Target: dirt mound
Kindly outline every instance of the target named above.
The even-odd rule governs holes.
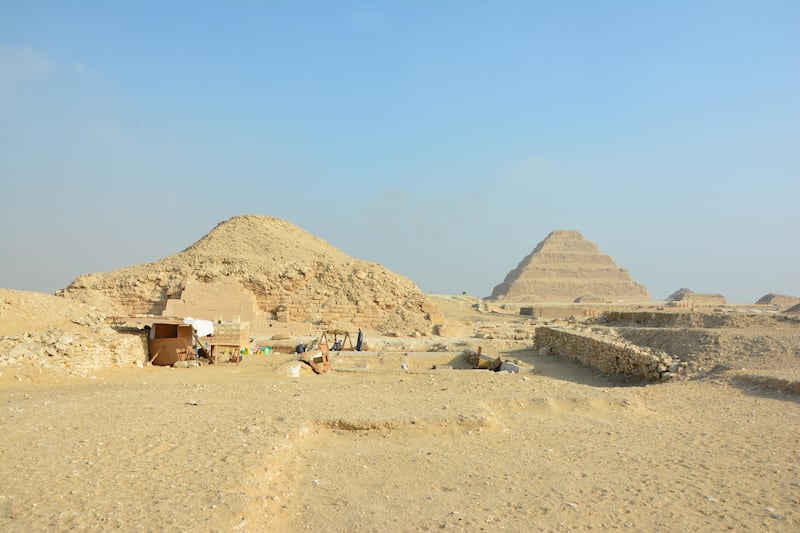
[[[587,240],[577,231],[557,230],[552,232],[506,276],[505,280],[494,288],[489,300],[506,300],[516,302],[573,302],[577,299],[590,297],[595,301],[650,301],[650,294],[644,286],[633,281],[628,271],[618,267],[610,256],[601,253],[597,245]]]
[[[85,375],[87,371],[110,366],[144,362],[145,358],[145,346],[142,338],[134,335],[121,334],[107,325],[106,316],[95,308],[74,300],[40,293],[0,289],[0,368],[11,367],[16,376],[29,376],[38,374],[43,370],[65,371],[71,374]]]
[[[64,329],[75,330],[102,324],[104,320],[103,314],[84,303],[70,299],[61,298],[43,293],[22,291],[7,289],[0,289],[0,336],[19,335],[56,327]]]
[[[98,305],[110,312],[137,315],[141,314],[162,315],[169,300],[179,300],[188,284],[229,285],[233,280],[241,284],[241,289],[253,295],[259,319],[314,323],[323,325],[344,323],[386,331],[428,333],[432,330],[431,316],[437,309],[411,281],[375,263],[352,258],[323,240],[284,220],[256,215],[243,215],[222,222],[208,234],[181,252],[151,263],[132,266],[106,273],[98,273],[82,276],[58,293]],[[217,320],[218,316],[195,316]]]

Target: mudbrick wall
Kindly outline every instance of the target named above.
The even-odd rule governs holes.
[[[685,364],[665,353],[634,345],[618,338],[599,335],[592,332],[551,327],[537,327],[535,337],[535,346],[540,352],[570,358],[597,369],[608,375],[623,375],[657,381],[671,378],[685,368]]]

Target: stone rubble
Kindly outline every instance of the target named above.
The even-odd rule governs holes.
[[[91,371],[115,366],[140,365],[146,360],[147,349],[145,337],[141,334],[121,333],[108,326],[106,316],[99,310],[73,300],[38,293],[0,289],[0,320],[2,324],[0,331],[0,367],[31,366],[39,371],[50,370],[84,377]]]
[[[118,333],[111,328],[103,327],[88,333],[79,333],[66,331],[60,328],[52,328],[44,331],[0,337],[0,367],[31,364],[42,370],[63,371],[71,375],[86,376],[91,371],[116,366],[139,364],[146,360],[146,345],[140,336]]]
[[[377,329],[384,332],[395,331],[402,335],[417,331],[424,336],[431,333],[433,325],[442,321],[435,305],[408,279],[390,271],[380,264],[353,258],[321,239],[284,220],[246,214],[223,221],[207,235],[183,251],[151,263],[131,266],[110,272],[89,274],[79,277],[59,293],[91,304],[111,314],[136,315],[161,315],[168,310],[180,310],[180,315],[216,320],[219,316],[203,316],[193,313],[182,304],[183,293],[189,286],[201,284],[208,287],[207,293],[213,294],[216,287],[235,285],[234,293],[244,292],[251,300],[256,319],[244,318],[254,324],[272,320],[280,322],[309,322],[329,327],[341,324]]]

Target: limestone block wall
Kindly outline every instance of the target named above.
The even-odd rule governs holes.
[[[257,336],[268,339],[279,338],[285,338],[316,335],[318,331],[314,324],[307,322],[280,322],[265,318],[263,313],[259,313],[259,320],[255,323],[251,325],[251,334]]]
[[[443,323],[434,325],[434,330],[435,334],[441,337],[456,337],[471,336],[473,332],[473,328],[470,324],[458,323]]]
[[[311,298],[307,301],[291,294],[284,297],[271,298],[267,297],[259,298],[259,307],[266,314],[266,318],[284,323],[293,322],[310,322],[324,324],[330,324],[340,322],[349,322],[359,327],[376,328],[385,321],[388,308],[382,308],[375,304],[370,304],[359,302],[355,304],[349,303],[330,303],[324,300]]]
[[[347,286],[348,280],[319,282],[315,280],[298,282],[293,285],[286,282],[282,285],[264,285],[247,287],[255,294],[258,309],[263,315],[262,320],[272,320],[283,323],[294,322],[310,322],[323,326],[341,323],[348,323],[360,328],[378,329],[386,324],[400,310],[404,310],[407,314],[402,319],[422,330],[429,331],[435,320],[442,319],[441,313],[427,302],[422,295],[411,291],[404,292],[399,289],[392,293],[390,284],[383,284],[378,288],[368,287],[358,294],[346,288],[341,291],[334,291],[328,287]],[[422,324],[420,320],[425,320],[427,324]]]
[[[598,317],[605,307],[589,307],[585,305],[577,304],[566,304],[562,305],[526,306],[518,308],[520,316],[532,316],[537,318],[546,320],[559,319],[566,319],[572,316],[583,317]],[[513,309],[511,305],[506,305],[506,309]]]
[[[552,327],[537,327],[535,335],[535,346],[543,352],[570,358],[597,369],[608,375],[624,375],[641,378],[651,381],[656,381],[668,378],[682,369],[680,362],[667,354],[634,345],[621,340],[607,338],[574,330]]]
[[[216,321],[220,320],[252,323],[256,321],[258,311],[255,297],[236,280],[226,280],[213,283],[206,283],[195,281],[188,281],[179,299],[173,298],[167,300],[162,316],[183,317],[192,317]]]
[[[766,327],[772,327],[787,322],[781,316],[741,313],[716,313],[682,312],[624,311],[617,312],[610,311],[598,318],[597,323],[617,326],[691,328],[744,328],[757,326]]]
[[[250,322],[219,322],[215,324],[214,335],[212,339],[212,345],[232,345],[245,346],[249,344],[250,326]]]

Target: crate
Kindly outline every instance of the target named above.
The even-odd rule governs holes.
[[[245,346],[249,345],[250,331],[250,326],[249,322],[222,322],[215,324],[214,334],[212,337],[212,345],[216,344],[235,345]]]
[[[227,358],[232,362],[237,362],[241,361],[240,350],[250,345],[250,327],[249,322],[217,322],[214,327],[214,334],[211,338],[211,355],[212,359],[215,363],[219,361],[220,357]]]

